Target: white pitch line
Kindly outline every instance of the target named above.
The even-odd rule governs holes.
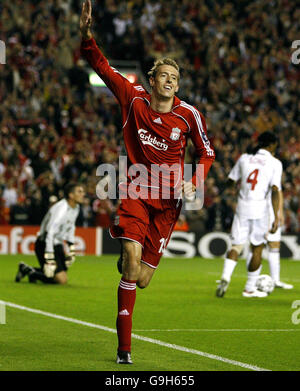
[[[300,331],[300,327],[299,329],[135,329],[132,331],[143,332],[291,332]]]
[[[249,364],[225,358],[220,356],[181,346],[146,337],[140,336],[136,334],[132,334],[132,338],[170,348],[176,350],[185,352],[208,358],[244,368],[248,370],[259,371],[271,371],[271,370],[259,367]],[[67,317],[43,311],[19,305],[14,303],[3,301],[6,306],[26,311],[33,313],[50,317],[89,327],[94,328],[113,333],[117,333],[116,329],[114,329],[104,326]]]

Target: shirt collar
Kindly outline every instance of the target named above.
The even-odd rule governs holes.
[[[268,151],[266,149],[260,148],[262,149],[259,149],[257,153],[260,154],[264,155],[268,155],[272,156],[272,154]]]
[[[174,96],[174,99],[172,109],[171,111],[176,107],[180,105],[181,101],[177,96]],[[151,98],[151,94],[148,94],[148,96],[143,98],[145,99],[150,107]]]
[[[180,105],[181,101],[177,96],[174,96],[174,98],[173,107],[171,108],[173,108]]]

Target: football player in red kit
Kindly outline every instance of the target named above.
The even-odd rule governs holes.
[[[147,93],[142,86],[134,86],[115,69],[110,65],[96,44],[91,32],[92,9],[90,0],[86,0],[83,5],[79,28],[82,36],[81,53],[118,99],[122,112],[123,134],[128,160],[127,182],[121,185],[121,201],[114,224],[110,229],[111,237],[120,239],[122,247],[122,276],[118,289],[118,307],[117,326],[118,340],[117,363],[131,364],[131,340],[132,318],[136,295],[136,285],[140,288],[147,287],[158,265],[164,249],[167,245],[181,209],[181,199],[178,195],[178,189],[182,189],[187,196],[194,192],[200,170],[196,170],[191,182],[183,182],[183,170],[185,149],[189,136],[192,141],[199,159],[198,168],[203,164],[205,178],[214,159],[214,152],[207,137],[204,117],[196,108],[178,99],[175,95],[179,88],[179,67],[174,60],[166,58],[156,61],[149,74],[150,78],[151,94]],[[164,166],[163,170],[155,169]]]

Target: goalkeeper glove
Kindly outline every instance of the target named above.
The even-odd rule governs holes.
[[[55,271],[57,266],[56,263],[53,253],[45,253],[44,257],[45,259],[45,263],[43,269],[43,271],[46,277],[50,278],[54,277]]]
[[[74,244],[70,244],[69,247],[69,253],[68,253],[66,258],[65,263],[68,269],[75,261],[75,248]]]

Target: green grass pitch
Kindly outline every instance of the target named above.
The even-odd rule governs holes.
[[[42,315],[6,305],[6,324],[0,324],[0,371],[183,371],[242,371],[248,368],[193,353],[197,351],[223,358],[274,371],[300,371],[300,324],[292,323],[293,302],[300,299],[300,262],[281,260],[281,280],[294,284],[294,290],[286,291],[277,289],[266,298],[244,298],[241,294],[246,280],[245,261],[241,260],[237,266],[232,278],[231,284],[224,298],[215,297],[216,280],[220,277],[223,265],[223,259],[206,260],[201,258],[185,259],[171,259],[163,258],[148,288],[142,290],[138,289],[133,319],[133,334],[185,347],[187,351],[177,350],[171,347],[136,339],[132,339],[132,357],[135,365],[123,366],[115,364],[117,336],[112,332]],[[0,300],[26,307],[115,329],[117,306],[117,288],[120,278],[116,266],[117,256],[79,257],[69,272],[69,284],[65,286],[29,284],[26,276],[19,284],[14,282],[18,262],[22,260],[34,266],[37,262],[34,256],[2,256],[0,258]],[[263,261],[263,273],[269,273],[267,262]]]

